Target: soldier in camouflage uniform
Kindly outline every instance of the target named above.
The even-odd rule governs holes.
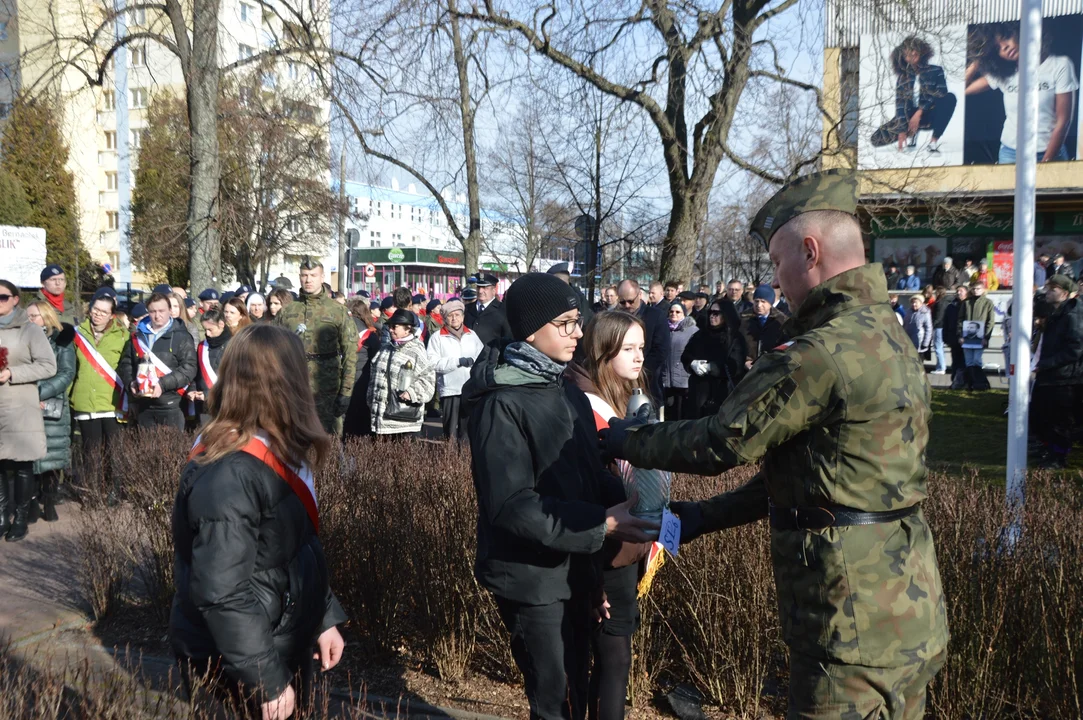
[[[307,258],[301,265],[300,274],[301,292],[297,301],[283,307],[273,321],[300,335],[305,348],[310,377],[310,382],[315,398],[317,412],[324,427],[330,433],[338,432],[341,419],[348,407],[353,389],[358,337],[356,328],[345,307],[329,297],[323,287],[324,271],[321,263]]]
[[[706,533],[770,517],[772,557],[783,636],[791,650],[789,718],[922,718],[927,686],[945,661],[949,630],[932,535],[920,506],[926,495],[926,452],[931,395],[921,360],[889,306],[884,273],[879,264],[866,264],[856,212],[856,182],[851,175],[823,173],[796,180],[771,198],[753,221],[752,232],[763,241],[775,266],[776,282],[798,310],[786,327],[792,340],[761,357],[715,415],[701,420],[637,426],[635,420],[617,422],[604,439],[608,451],[636,466],[708,475],[763,460],[762,471],[744,486],[706,501],[671,504],[682,523],[682,543]]]

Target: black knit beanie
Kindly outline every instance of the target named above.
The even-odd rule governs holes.
[[[523,275],[512,284],[505,295],[504,301],[508,321],[514,340],[521,341],[541,329],[544,325],[570,310],[580,309],[578,295],[569,285],[555,276],[544,273],[529,273]]]

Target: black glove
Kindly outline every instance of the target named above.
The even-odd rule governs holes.
[[[684,544],[696,539],[704,533],[704,522],[703,515],[698,502],[670,502],[669,510],[681,520],[681,532],[680,543]]]
[[[650,423],[650,414],[651,408],[649,404],[643,404],[634,418],[624,419],[613,418],[609,420],[609,427],[598,432],[602,452],[605,457],[613,459],[623,458],[623,446],[631,428],[639,427]]]
[[[460,357],[458,363],[460,367],[467,368],[473,366],[474,362],[473,358],[467,357]]]
[[[351,396],[339,395],[336,400],[334,410],[334,414],[337,418],[345,415],[350,404]]]

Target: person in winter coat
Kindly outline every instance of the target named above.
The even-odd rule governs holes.
[[[208,423],[212,418],[206,412],[208,395],[217,381],[221,358],[232,335],[226,324],[222,311],[218,308],[212,308],[202,314],[201,323],[205,339],[196,347],[197,370],[193,381],[186,395],[188,402],[194,402],[201,425]]]
[[[19,306],[19,289],[11,282],[0,280],[0,530],[8,541],[19,541],[27,535],[30,505],[34,489],[33,463],[47,454],[47,442],[36,382],[55,376],[57,369],[55,356],[46,335],[28,319],[27,312]],[[9,497],[6,475],[10,472],[14,475],[13,492]],[[14,516],[9,524],[9,512]]]
[[[440,401],[444,439],[454,438],[461,443],[466,442],[466,427],[461,400],[462,389],[470,375],[470,369],[485,347],[477,334],[464,326],[465,305],[457,299],[444,303],[442,310],[444,325],[429,338],[427,351],[436,373],[437,391]]]
[[[928,307],[924,303],[924,296],[915,294],[910,299],[911,308],[904,322],[904,327],[918,351],[919,355],[924,355],[931,349],[933,336],[933,328],[932,315]]]
[[[1030,411],[1031,431],[1043,446],[1043,453],[1038,463],[1041,468],[1064,469],[1078,431],[1083,424],[1083,302],[1070,295],[1078,289],[1075,283],[1064,274],[1050,276],[1046,286],[1046,300],[1053,308],[1043,325],[1041,352],[1038,361]]]
[[[662,383],[665,395],[664,402],[666,420],[690,419],[686,414],[685,401],[688,396],[689,374],[682,361],[682,355],[689,341],[698,330],[697,320],[686,315],[683,304],[675,302],[669,306],[668,312],[670,336],[670,351],[662,372]]]
[[[725,299],[713,301],[708,307],[705,322],[700,322],[698,330],[689,340],[680,358],[681,363],[689,374],[688,396],[684,409],[687,419],[697,419],[714,413],[747,371],[748,346],[745,336],[740,329],[740,323],[733,303]]]
[[[987,261],[983,259],[979,261],[978,270],[969,278],[969,282],[980,281],[988,291],[996,291],[999,287],[999,280],[994,270],[989,267]]]
[[[355,370],[355,381],[350,403],[343,424],[343,437],[358,437],[371,435],[372,425],[368,399],[368,390],[371,380],[372,363],[381,345],[380,333],[375,324],[368,300],[358,297],[353,299],[347,304],[358,332],[358,340]]]
[[[168,298],[155,292],[147,302],[148,317],[141,321],[128,340],[116,371],[131,394],[130,400],[137,410],[139,427],[165,425],[184,430],[184,417],[180,408],[181,393],[195,377],[197,360],[192,338],[184,328],[170,317]],[[141,394],[137,378],[140,365],[146,359],[154,364],[154,372],[150,380],[150,388],[145,395]]]
[[[921,278],[915,274],[915,267],[912,265],[908,265],[905,271],[905,275],[898,280],[894,289],[907,292],[921,291],[922,287]]]
[[[57,372],[53,377],[38,381],[39,400],[42,408],[47,450],[45,457],[34,462],[35,487],[35,500],[32,500],[29,520],[32,524],[39,517],[50,522],[59,520],[55,507],[58,493],[58,473],[71,467],[71,418],[68,394],[76,372],[76,362],[74,342],[75,331],[71,325],[61,322],[55,310],[49,303],[37,301],[28,304],[27,313],[30,321],[44,329],[56,360]],[[37,507],[39,497],[41,508]]]
[[[624,543],[607,539],[600,554],[603,571],[603,599],[592,604],[605,610],[597,619],[601,626],[590,636],[594,659],[589,686],[588,717],[599,720],[619,720],[624,717],[625,699],[632,656],[631,642],[640,620],[637,592],[640,575],[640,562],[650,551],[651,543]],[[585,328],[583,340],[583,361],[570,364],[564,376],[586,394],[592,409],[596,428],[599,432],[608,428],[610,419],[625,417],[629,399],[636,388],[645,393],[643,374],[644,362],[645,329],[641,320],[626,313],[599,313]],[[625,486],[641,487],[640,482],[669,486],[669,474],[633,468],[627,462],[618,461],[610,466],[615,475],[624,479]],[[627,490],[617,493],[614,485],[614,501],[626,500]]]
[[[938,375],[945,374],[946,368],[944,349],[945,345],[945,320],[950,303],[948,292],[945,288],[941,287],[935,291],[935,299],[931,308],[934,332],[934,349],[936,361],[936,366],[932,373]]]
[[[944,330],[943,335],[945,344],[950,350],[952,363],[950,371],[953,378],[952,389],[959,389],[954,386],[958,380],[961,384],[964,373],[965,359],[961,345],[961,338],[958,327],[958,321],[961,309],[966,302],[970,289],[965,285],[960,285],[955,292],[955,297],[949,302],[944,314]],[[947,302],[947,297],[941,302]]]
[[[76,328],[74,341],[76,349],[76,375],[71,391],[71,410],[77,425],[86,466],[96,466],[110,456],[110,443],[120,430],[119,420],[125,417],[130,399],[125,390],[125,384],[116,371],[128,339],[128,333],[116,317],[116,296],[112,288],[104,287],[97,290],[91,300],[87,319]],[[104,473],[116,480],[118,476],[112,473]]]
[[[970,294],[965,304],[961,305],[957,326],[958,335],[961,340],[964,336],[963,328],[966,321],[978,321],[984,324],[982,343],[982,348],[962,348],[966,365],[964,381],[969,389],[986,390],[990,387],[983,368],[983,350],[988,347],[995,324],[995,309],[991,301],[984,295],[986,286],[980,281],[973,281],[970,286]]]
[[[960,269],[954,266],[953,260],[950,256],[943,259],[941,267],[937,268],[933,275],[932,283],[935,288],[943,288],[948,290],[952,290],[964,280]],[[969,282],[969,278],[966,278],[965,282]]]
[[[267,312],[267,305],[266,300],[262,294],[254,292],[248,295],[245,299],[245,306],[249,317],[252,322],[267,322],[271,319]]]
[[[497,298],[498,280],[493,274],[483,274],[477,278],[477,300],[467,306],[465,323],[468,328],[477,333],[486,345],[496,347],[505,342],[511,336],[503,303]]]
[[[745,336],[748,355],[746,359],[746,369],[760,357],[788,340],[784,330],[786,315],[773,306],[775,299],[774,289],[767,285],[761,285],[755,290],[753,300],[754,310],[742,318],[742,331]]]
[[[426,404],[433,396],[436,383],[435,370],[423,344],[415,333],[417,319],[409,310],[398,309],[386,323],[390,340],[381,346],[372,363],[372,374],[368,390],[368,402],[371,414],[371,427],[374,435],[393,437],[397,439],[420,436]]]
[[[175,589],[168,634],[190,696],[193,678],[211,677],[219,691],[256,717],[286,720],[305,699],[317,659],[324,673],[337,664],[345,646],[337,627],[347,619],[330,586],[329,571],[318,536],[319,516],[312,466],[319,468],[330,452],[330,442],[317,415],[300,338],[286,329],[266,322],[247,327],[232,338],[221,360],[219,379],[207,398],[212,421],[204,428],[182,472],[172,514]]]
[[[62,322],[74,325],[82,321],[82,313],[77,303],[74,304],[65,299],[65,294],[67,285],[65,273],[59,265],[49,264],[42,270],[39,277],[41,284],[41,288],[35,299],[49,303],[56,311]]]
[[[624,493],[618,480],[603,467],[591,405],[583,393],[562,377],[582,335],[579,299],[571,287],[550,274],[528,273],[513,282],[506,295],[508,321],[513,341],[500,351],[489,347],[475,363],[463,392],[469,415],[472,472],[478,500],[476,579],[493,596],[502,621],[511,635],[511,652],[522,674],[532,719],[583,718],[588,689],[590,595],[599,589],[601,578],[593,559],[607,537],[638,542],[651,540],[643,531],[658,526],[630,515],[636,497],[607,508],[606,498]]]

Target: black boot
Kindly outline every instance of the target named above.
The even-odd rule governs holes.
[[[41,518],[41,509],[39,500],[42,492],[41,483],[41,479],[39,475],[35,475],[33,481],[32,494],[29,507],[27,521],[28,524],[34,524]]]
[[[974,391],[984,391],[990,389],[990,384],[982,366],[973,366],[967,368],[969,374],[968,383]]]
[[[964,368],[959,368],[954,371],[953,378],[951,386],[951,390],[963,390],[966,384],[966,374]]]
[[[6,533],[10,525],[9,515],[10,509],[9,482],[4,468],[0,465],[0,533]]]
[[[34,484],[34,477],[31,462],[21,464],[15,471],[14,492],[14,515],[12,523],[5,537],[6,541],[17,541],[25,538],[28,532],[28,516]]]
[[[60,520],[55,506],[58,504],[58,477],[56,473],[51,472],[44,475],[41,485],[43,502],[42,519],[48,522],[54,522]]]

